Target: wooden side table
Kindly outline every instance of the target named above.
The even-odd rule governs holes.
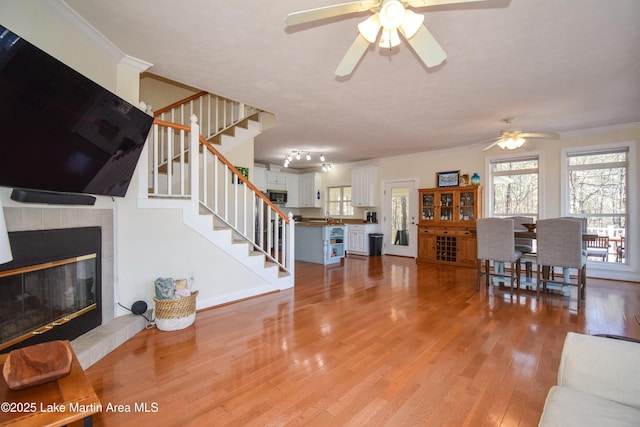
[[[70,373],[64,377],[54,381],[18,391],[9,390],[2,376],[0,376],[0,403],[2,407],[0,414],[0,426],[31,426],[35,427],[50,426],[63,426],[77,420],[84,419],[84,426],[92,426],[92,414],[100,412],[102,408],[99,400],[93,388],[88,380],[71,347],[69,341],[65,341],[65,345],[69,346],[72,354],[72,361]],[[2,354],[0,358],[0,369],[3,366],[8,354]]]

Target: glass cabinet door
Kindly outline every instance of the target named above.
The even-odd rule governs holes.
[[[475,192],[461,192],[460,195],[459,205],[460,209],[460,221],[474,221],[475,219],[474,215],[476,202],[475,199]]]
[[[439,219],[442,221],[452,221],[456,219],[454,216],[454,192],[442,192],[440,195],[440,215]]]
[[[431,221],[435,219],[436,211],[435,213],[436,205],[435,201],[436,201],[434,193],[423,193],[421,203],[421,221]]]

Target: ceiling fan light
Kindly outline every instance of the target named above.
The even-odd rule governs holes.
[[[383,28],[379,46],[383,48],[388,48],[390,49],[394,47],[399,46],[401,42],[397,29],[389,29]]]
[[[378,13],[376,13],[370,17],[366,20],[358,24],[358,28],[361,35],[370,43],[374,43],[376,40],[381,26]]]
[[[306,160],[309,161],[311,160],[311,156],[310,153],[307,153],[306,156]]]
[[[424,15],[417,14],[410,10],[407,10],[404,20],[402,24],[402,29],[405,36],[408,39],[412,38],[417,32],[422,25],[424,21]]]
[[[501,148],[511,150],[522,147],[523,145],[526,141],[525,139],[518,136],[514,137],[511,137],[511,136],[506,139],[501,140],[497,145]]]
[[[406,11],[404,7],[400,1],[396,0],[386,0],[382,6],[379,13],[381,25],[386,29],[396,29],[403,23],[405,16]]]

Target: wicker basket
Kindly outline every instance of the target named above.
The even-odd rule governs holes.
[[[158,299],[154,296],[156,327],[164,331],[171,331],[183,329],[194,323],[196,315],[196,297],[200,291],[193,291],[189,297],[170,299]]]

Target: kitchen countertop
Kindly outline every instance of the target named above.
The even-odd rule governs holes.
[[[352,224],[363,225],[372,224],[374,225],[378,223],[372,223],[360,220],[340,220],[329,223],[324,220],[320,220],[310,219],[309,220],[303,219],[304,220],[294,222],[296,226],[313,226],[317,227],[330,226],[346,226]]]
[[[345,226],[346,224],[341,223],[337,223],[317,222],[307,222],[301,221],[303,222],[296,222],[295,225],[298,226],[314,227],[335,226]]]

